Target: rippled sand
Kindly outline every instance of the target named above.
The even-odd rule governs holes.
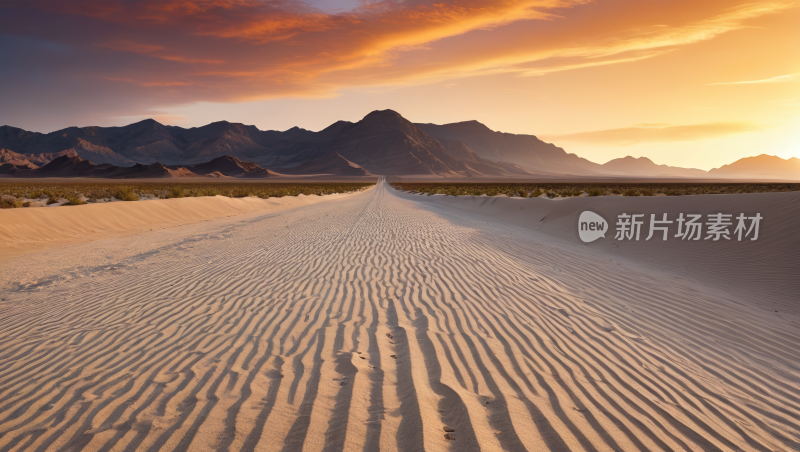
[[[796,316],[756,307],[753,299],[640,266],[541,232],[464,210],[416,201],[381,184],[365,193],[275,213],[254,212],[196,224],[58,248],[6,260],[0,266],[8,279],[24,273],[27,282],[6,285],[0,300],[0,451],[45,450],[246,450],[329,451],[423,450],[484,451],[796,450],[800,445],[800,325]]]

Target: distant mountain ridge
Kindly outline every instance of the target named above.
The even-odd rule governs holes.
[[[607,173],[630,176],[651,177],[708,177],[708,172],[699,169],[695,169],[669,166],[656,164],[646,157],[635,158],[630,156],[614,159],[602,165],[603,171]]]
[[[338,121],[317,132],[294,127],[285,131],[261,130],[254,126],[220,121],[200,127],[186,128],[163,125],[151,119],[120,127],[72,127],[45,134],[7,126],[0,127],[0,147],[7,157],[0,157],[0,175],[35,169],[60,156],[76,156],[100,166],[104,164],[120,167],[160,164],[171,171],[181,167],[194,174],[203,173],[210,167],[220,167],[232,175],[218,172],[227,177],[270,177],[279,174],[396,175],[420,175],[450,177],[530,177],[556,175],[587,177],[625,176],[644,177],[736,177],[754,174],[758,177],[800,179],[795,163],[781,159],[763,163],[765,155],[743,163],[736,163],[709,171],[658,165],[645,157],[615,159],[602,165],[570,153],[535,136],[497,132],[474,120],[441,125],[412,123],[393,110],[372,111],[358,122]],[[747,165],[762,168],[754,172],[746,169]],[[258,166],[249,169],[243,163]]]
[[[290,168],[282,169],[287,174],[293,174],[297,175],[304,174],[333,174],[351,176],[370,176],[374,175],[359,165],[348,160],[336,152],[332,152],[311,160],[305,162],[300,165]]]
[[[77,152],[73,149],[53,153],[31,154],[21,154],[5,149],[0,149],[0,174],[13,174],[20,171],[35,169],[48,163],[54,159],[63,156],[77,156]]]
[[[279,176],[280,174],[270,170],[263,168],[252,162],[244,162],[235,157],[225,155],[204,163],[186,166],[185,169],[197,175],[208,175],[216,173],[223,176],[249,178],[261,178]],[[175,167],[176,170],[180,168]]]
[[[231,156],[223,156],[204,163],[184,166],[168,166],[161,163],[145,164],[137,164],[127,167],[122,167],[107,163],[98,165],[75,155],[71,149],[66,155],[59,156],[41,167],[17,165],[6,163],[0,167],[0,173],[25,178],[60,177],[105,178],[121,179],[138,178],[215,177],[247,178],[258,179],[275,177],[283,174],[264,168],[252,162],[247,162]],[[328,174],[346,176],[373,176],[368,171],[336,154],[329,154],[306,163],[289,172],[289,174]],[[0,158],[5,158],[6,153],[0,153]]]
[[[149,178],[197,176],[184,168],[171,169],[160,163],[156,163],[148,165],[138,164],[128,167],[120,167],[108,163],[97,165],[90,161],[82,159],[81,157],[64,155],[53,160],[40,168],[17,172],[13,174],[18,177],[75,177],[120,179],[135,178]]]
[[[713,176],[735,176],[756,178],[763,177],[771,177],[791,179],[800,179],[800,159],[794,157],[787,159],[783,159],[779,157],[762,154],[757,156],[742,158],[730,164],[710,170],[709,174]]]

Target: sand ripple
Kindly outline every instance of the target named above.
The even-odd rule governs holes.
[[[83,278],[3,294],[0,303],[0,451],[265,450],[297,451],[378,450],[735,451],[799,450],[800,446],[800,334],[796,318],[750,307],[744,300],[667,276],[659,277],[591,256],[547,239],[541,233],[452,209],[441,209],[402,199],[383,185],[354,197],[255,218],[187,239],[183,246],[144,256],[134,265],[100,270]]]

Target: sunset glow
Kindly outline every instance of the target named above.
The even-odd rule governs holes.
[[[281,131],[295,125],[316,131],[340,119],[355,121],[375,109],[394,109],[413,122],[444,123],[475,119],[499,131],[532,134],[598,163],[626,155],[650,157],[655,163],[709,169],[743,157],[767,153],[785,158],[800,155],[800,1],[720,1],[540,0],[528,1],[280,1],[236,0],[102,1],[0,0],[3,101],[0,123],[46,133],[67,126],[118,126],[149,117],[164,123],[192,127],[223,119]]]

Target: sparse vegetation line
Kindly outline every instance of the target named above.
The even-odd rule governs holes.
[[[223,196],[238,198],[253,196],[263,198],[304,195],[323,195],[359,191],[374,185],[373,183],[314,183],[304,184],[282,183],[183,183],[179,184],[157,183],[40,183],[16,181],[12,182],[0,182],[0,208],[15,208],[44,206],[56,204],[61,205],[77,205],[96,202],[127,201],[136,201],[142,199],[162,199],[188,197]]]
[[[505,195],[509,197],[536,197],[545,196],[550,198],[561,197],[590,196],[677,196],[704,194],[725,194],[800,191],[800,184],[784,183],[507,183],[417,183],[393,182],[393,186],[401,190],[426,194],[440,194],[456,196],[490,196]]]

